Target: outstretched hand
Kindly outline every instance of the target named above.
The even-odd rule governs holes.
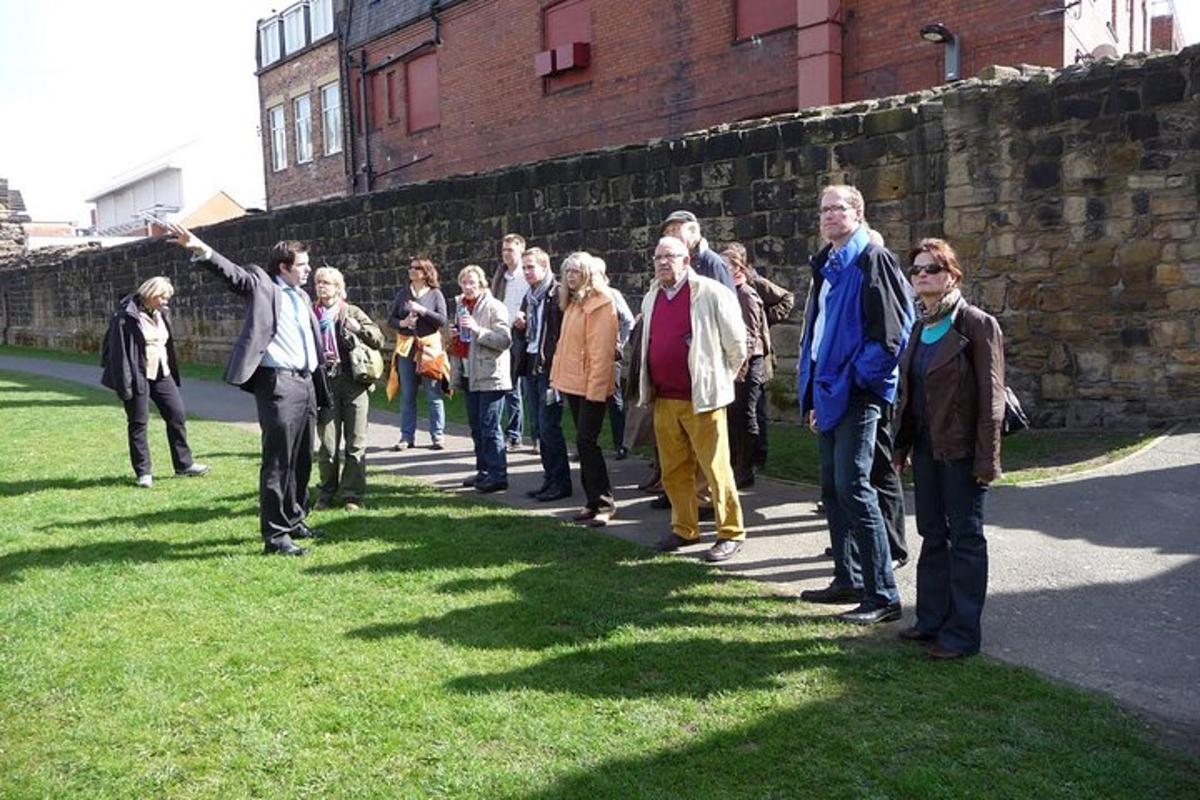
[[[203,255],[209,250],[208,246],[186,228],[176,223],[168,223],[166,227],[170,233],[165,237],[167,241],[182,247],[197,255]]]

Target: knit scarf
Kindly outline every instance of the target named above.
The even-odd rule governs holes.
[[[948,292],[931,308],[926,308],[923,300],[918,302],[922,311],[922,321],[927,327],[938,322],[955,308],[961,299],[961,292],[957,287]]]
[[[326,306],[320,302],[315,303],[315,312],[318,319],[322,359],[326,363],[338,360],[338,353],[335,327],[338,320],[343,313],[344,303],[340,300],[332,306]]]

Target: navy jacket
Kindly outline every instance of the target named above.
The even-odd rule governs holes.
[[[102,385],[114,390],[124,402],[136,395],[147,393],[148,389],[145,371],[145,341],[141,328],[138,297],[136,293],[123,297],[109,324],[101,350]],[[164,307],[160,312],[168,332],[166,355],[170,376],[177,386],[181,384],[174,345],[174,338],[168,310]]]

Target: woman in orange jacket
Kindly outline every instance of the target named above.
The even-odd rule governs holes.
[[[615,512],[613,493],[602,451],[598,442],[609,398],[614,391],[618,333],[618,321],[613,300],[604,278],[592,269],[593,257],[585,252],[575,252],[563,260],[559,296],[563,317],[550,378],[551,389],[562,394],[570,408],[577,432],[576,444],[580,462],[581,482],[587,499],[585,508],[575,517],[576,521],[596,528],[606,525]]]

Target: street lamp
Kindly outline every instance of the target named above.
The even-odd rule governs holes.
[[[961,40],[939,21],[924,26],[920,30],[920,37],[928,42],[946,45],[945,57],[944,78],[947,82],[961,80],[960,65]]]

